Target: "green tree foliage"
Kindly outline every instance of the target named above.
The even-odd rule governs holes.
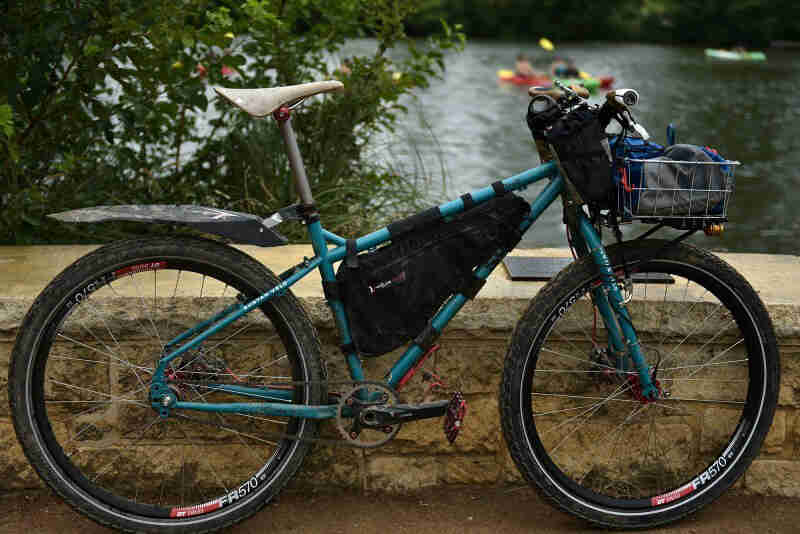
[[[6,75],[0,81],[0,181],[0,242],[19,243],[107,239],[117,234],[113,225],[72,230],[44,218],[46,213],[94,205],[140,203],[194,203],[266,213],[295,201],[288,179],[288,164],[273,121],[253,121],[231,106],[211,101],[208,86],[267,87],[338,77],[346,83],[345,93],[311,101],[296,110],[294,123],[321,208],[333,216],[337,231],[362,231],[375,224],[376,218],[398,208],[396,199],[408,201],[404,209],[415,209],[420,201],[408,179],[364,161],[365,142],[380,129],[391,129],[402,96],[440,72],[444,51],[463,44],[463,36],[447,27],[419,47],[405,37],[403,21],[418,9],[421,1],[377,0],[172,0],[40,0],[36,2],[13,1],[0,8],[4,24],[0,39],[0,67]],[[332,58],[348,38],[367,34],[376,37],[375,53],[353,59],[352,74],[336,73]],[[391,63],[384,52],[398,45],[411,47],[406,61]]]
[[[462,24],[467,35],[471,37],[538,40],[542,35],[558,41],[571,40],[631,40],[651,42],[690,43],[720,45],[739,43],[754,46],[764,46],[772,40],[800,40],[800,3],[794,0],[606,0],[599,2],[572,0],[425,0],[419,14],[410,19],[409,28],[414,33],[423,34],[434,29],[439,19]]]

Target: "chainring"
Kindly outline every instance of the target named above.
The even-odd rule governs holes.
[[[383,445],[393,439],[399,431],[403,424],[399,423],[377,427],[369,426],[365,419],[368,414],[368,408],[375,406],[392,406],[400,403],[399,398],[395,390],[385,384],[378,382],[361,382],[346,393],[342,395],[337,406],[336,423],[337,430],[347,443],[353,446],[361,448],[375,448]]]

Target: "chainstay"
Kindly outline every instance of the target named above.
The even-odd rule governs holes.
[[[260,433],[256,436],[261,439],[272,440],[288,440],[335,446],[341,446],[353,448],[362,448],[357,445],[342,438],[337,439],[331,438],[317,438],[302,437],[296,434]],[[375,381],[360,381],[356,380],[338,381],[332,381],[323,380],[319,381],[293,381],[281,382],[281,385],[292,386],[315,385],[347,385],[354,388],[360,385],[380,385],[384,387],[390,387],[385,382]],[[220,429],[237,433],[243,433],[240,429],[204,420],[181,413],[177,413],[175,417]],[[197,383],[186,381],[180,381],[179,385],[193,385],[203,387],[208,387],[208,383]],[[228,382],[223,382],[215,381],[216,384],[224,384],[241,385],[241,381],[234,381]]]

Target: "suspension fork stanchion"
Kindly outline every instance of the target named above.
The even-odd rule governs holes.
[[[591,254],[590,249],[583,237],[577,222],[580,216],[577,208],[574,212],[576,216],[568,219],[571,223],[567,222],[573,246],[577,252],[578,259]],[[611,308],[603,290],[603,286],[590,288],[593,304],[597,307],[597,311],[605,318],[615,318],[614,312]],[[609,351],[613,354],[625,353],[625,345],[620,329],[616,328],[607,329],[609,335],[608,346]],[[624,362],[616,361],[615,364],[617,371],[626,371],[628,367],[623,365]]]
[[[597,234],[589,221],[584,215],[578,217],[580,234],[586,243],[601,276],[603,297],[607,297],[607,302],[610,308],[599,308],[610,334],[615,330],[619,329],[619,334],[631,357],[639,376],[643,397],[655,399],[658,395],[658,391],[652,381],[649,367],[644,357],[629,314],[618,286],[611,264],[604,247]],[[609,314],[613,309],[613,313]]]

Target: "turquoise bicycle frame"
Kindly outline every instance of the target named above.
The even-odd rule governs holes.
[[[315,256],[293,270],[291,274],[269,291],[249,301],[235,304],[170,341],[166,345],[167,354],[161,358],[153,375],[150,397],[154,407],[165,417],[174,409],[227,413],[247,413],[317,419],[328,419],[336,416],[337,404],[313,405],[292,404],[293,391],[225,384],[212,385],[212,389],[259,400],[259,402],[223,403],[198,403],[178,401],[169,397],[165,375],[171,361],[197,346],[210,336],[271,299],[283,294],[298,281],[318,267],[323,281],[335,282],[333,264],[344,259],[346,255],[345,239],[328,231],[317,220],[307,225]],[[592,257],[601,276],[601,284],[592,290],[592,298],[609,332],[609,349],[615,353],[629,354],[637,373],[645,396],[657,395],[657,389],[652,383],[651,372],[642,353],[619,287],[601,240],[588,218],[580,211],[578,215],[579,249]],[[550,182],[531,204],[531,211],[519,228],[524,234],[563,191],[564,182],[555,163],[549,162],[501,181],[505,191],[519,190],[549,177]],[[387,386],[395,387],[424,354],[424,349],[413,342],[384,377]],[[463,294],[452,295],[429,322],[438,335],[468,300]],[[341,301],[329,299],[343,346],[352,346],[350,327]],[[356,251],[361,252],[385,243],[392,238],[387,227],[356,239]],[[357,353],[353,350],[346,355],[350,376],[355,381],[365,380],[365,376]],[[478,279],[485,280],[509,251],[495,255],[473,272]],[[443,218],[464,211],[464,201],[457,199],[437,206]],[[495,188],[488,186],[470,193],[476,205],[485,202],[496,196]],[[339,245],[329,251],[328,244]]]

